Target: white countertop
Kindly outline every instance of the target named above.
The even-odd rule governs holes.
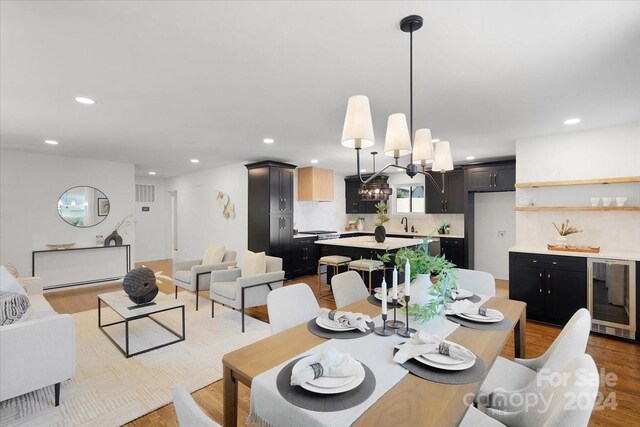
[[[572,252],[566,251],[553,251],[549,250],[545,247],[526,246],[521,245],[512,247],[508,250],[511,252],[529,253],[551,255],[570,256],[592,258],[599,258],[625,260],[640,261],[640,253],[636,252],[608,251],[601,251],[598,253]]]
[[[321,240],[314,242],[317,244],[336,246],[384,250],[393,250],[416,245],[423,243],[422,239],[388,237],[381,243],[376,242],[374,236],[359,236],[357,237],[351,237],[336,239]]]
[[[464,235],[448,234],[435,234],[431,235],[427,233],[417,232],[391,231],[393,230],[386,230],[387,235],[391,234],[396,235],[401,235],[409,237],[427,237],[450,238],[464,238]],[[367,230],[359,231],[356,230],[352,231],[346,231],[338,232],[342,235],[345,235],[359,233],[374,234],[374,230]]]
[[[317,235],[313,234],[297,233],[299,234],[294,235],[293,238],[304,238],[313,237],[317,237]]]

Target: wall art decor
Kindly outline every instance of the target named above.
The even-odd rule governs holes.
[[[222,214],[225,219],[235,219],[235,208],[234,204],[230,200],[229,195],[218,190],[217,199],[216,199],[219,207],[222,208]]]

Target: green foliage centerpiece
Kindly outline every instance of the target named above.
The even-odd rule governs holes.
[[[376,227],[374,231],[375,237],[376,242],[381,243],[386,239],[386,231],[383,225],[390,221],[390,217],[387,212],[388,208],[386,202],[380,202],[375,205],[376,209],[376,216],[375,223]]]

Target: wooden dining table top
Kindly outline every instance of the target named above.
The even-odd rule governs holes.
[[[388,391],[356,420],[353,425],[358,426],[388,425],[453,426],[458,425],[472,401],[480,386],[481,381],[460,385],[443,384],[427,380],[408,374]],[[258,375],[328,340],[314,335],[308,330],[306,322],[227,354],[223,358],[224,369],[229,369],[235,379],[250,387],[253,379]],[[483,305],[501,311],[510,325],[509,329],[501,331],[491,331],[474,329],[460,326],[446,339],[463,345],[483,360],[488,370],[497,358],[514,328],[520,323],[526,322],[525,313],[526,304],[519,301],[493,297]],[[347,306],[344,310],[366,314],[372,317],[379,315],[381,309],[364,299]],[[524,324],[519,326],[521,331],[519,340],[524,351]],[[226,409],[231,411],[230,402],[225,402]],[[391,354],[392,348],[387,349]]]

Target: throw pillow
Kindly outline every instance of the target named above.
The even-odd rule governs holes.
[[[9,292],[0,291],[0,325],[2,326],[11,324],[20,321],[24,316],[27,317],[30,309],[30,303],[28,297],[25,295]]]
[[[220,263],[223,260],[225,252],[225,247],[218,247],[213,245],[208,247],[206,252],[203,258],[202,265],[211,265]]]
[[[22,295],[26,295],[26,291],[16,278],[9,272],[5,266],[0,266],[0,291],[7,292],[11,292]]]
[[[254,276],[260,274],[264,274],[266,271],[266,256],[265,252],[255,253],[250,251],[246,251],[243,258],[243,262],[241,272],[242,272],[241,277],[249,277]]]

